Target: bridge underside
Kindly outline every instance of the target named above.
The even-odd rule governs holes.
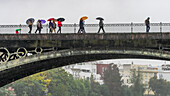
[[[106,53],[108,54],[98,54],[80,55],[69,56],[56,58],[47,59],[30,63],[29,63],[22,65],[21,65],[7,69],[4,70],[0,72],[0,87],[1,87],[12,82],[25,77],[36,73],[51,69],[60,67],[65,66],[72,64],[91,61],[97,60],[112,59],[129,58],[134,58],[151,59],[169,60],[170,60],[170,59],[166,58],[157,57],[153,56],[149,56],[129,54],[110,54]]]

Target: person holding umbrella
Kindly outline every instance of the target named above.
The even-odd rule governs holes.
[[[66,20],[63,18],[57,18],[59,19],[55,19],[55,21],[58,21],[58,26],[59,28],[57,32],[58,34],[60,30],[60,35],[61,33],[61,29],[62,23],[60,23]]]
[[[53,29],[52,32],[53,30],[56,34],[56,24],[54,19],[52,25],[53,25],[52,28]]]
[[[56,19],[54,18],[50,18],[46,21],[49,21],[49,33],[52,33],[53,28],[53,24],[52,21]]]
[[[58,34],[59,30],[61,35],[61,28],[62,24],[60,20],[58,22],[58,26],[59,28],[57,32]]]
[[[100,17],[99,17],[95,19],[100,20],[99,23],[99,28],[98,32],[99,34],[101,29],[102,29],[104,34],[105,32],[103,25],[104,27],[103,19],[104,21],[104,19]]]
[[[30,22],[28,24],[29,29],[30,29],[28,33],[31,34],[33,22],[31,19]]]
[[[81,18],[79,23],[79,27],[80,27],[78,31],[78,33],[82,33],[80,32],[83,31],[83,19]]]
[[[41,22],[41,20],[38,20],[37,23],[37,28],[35,32],[35,34],[38,30],[40,35],[41,33],[41,29],[43,28]]]
[[[82,16],[79,23],[80,29],[79,27],[78,33],[81,33],[81,31],[84,33],[86,33],[85,30],[84,26],[85,28],[85,20],[89,17],[85,16],[83,18]]]
[[[53,24],[50,19],[49,24],[49,33],[52,33],[53,28]]]
[[[34,18],[29,18],[26,22],[27,25],[28,23],[29,31],[28,33],[31,34],[33,22],[34,22]]]

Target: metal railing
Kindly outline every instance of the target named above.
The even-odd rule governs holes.
[[[127,23],[111,24],[106,24],[105,23],[104,28],[106,32],[107,33],[145,33],[146,31],[146,27],[144,23],[136,23],[130,22],[132,23]],[[0,25],[0,34],[15,34],[15,30],[17,29],[21,29],[21,34],[27,34],[29,30],[28,25]],[[150,32],[170,32],[170,23],[163,23],[159,22],[161,23],[151,23],[150,26],[151,24],[150,28]],[[62,33],[77,33],[78,29],[79,29],[79,25],[77,24],[63,24],[62,29]],[[85,27],[86,33],[97,33],[99,28],[99,25],[97,24],[86,24]],[[43,24],[42,34],[49,33],[48,24],[44,25]],[[36,25],[33,25],[32,33],[34,33],[36,29]],[[59,28],[56,28],[56,32],[58,29]],[[101,32],[99,33],[102,33],[102,29]]]

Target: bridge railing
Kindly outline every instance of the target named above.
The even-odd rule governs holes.
[[[110,24],[106,24],[105,23],[104,28],[106,32],[107,33],[145,33],[146,31],[146,27],[144,23],[135,23],[131,22],[133,23],[124,23]],[[15,34],[15,30],[17,29],[21,29],[21,34],[27,34],[29,30],[28,25],[0,25],[0,34]],[[170,32],[170,23],[163,23],[159,22],[161,23],[151,23],[150,33],[151,32]],[[79,29],[79,25],[77,24],[63,24],[62,29],[62,33],[77,33],[78,29]],[[99,28],[99,25],[97,24],[86,24],[85,27],[86,33],[97,33]],[[41,33],[49,33],[48,24],[44,25],[43,24],[43,28]],[[36,29],[36,25],[33,25],[32,33],[34,33]],[[59,28],[56,28],[56,32],[58,29]],[[101,32],[102,34],[102,29]]]

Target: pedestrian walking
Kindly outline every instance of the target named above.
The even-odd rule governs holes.
[[[57,32],[58,34],[60,32],[61,35],[61,28],[62,24],[60,20],[58,22],[58,26],[59,28]]]
[[[33,22],[31,19],[28,24],[29,29],[30,29],[28,33],[31,34]]]
[[[146,29],[146,33],[149,33],[150,27],[150,20],[149,22],[150,18],[149,16],[145,21]]]
[[[81,17],[79,24],[79,28],[78,33],[81,33],[83,29],[83,19]]]
[[[102,29],[104,34],[105,32],[103,25],[104,26],[103,20],[100,20],[99,24],[99,28],[98,32],[99,34],[101,29]]]
[[[53,29],[53,24],[50,19],[49,24],[49,33],[52,33]]]
[[[56,24],[54,19],[53,21],[53,25],[52,23],[53,27],[52,25],[52,32],[53,30],[56,34]]]
[[[41,33],[41,29],[43,28],[40,20],[38,20],[37,24],[37,28],[35,32],[35,34],[38,30],[40,35]]]
[[[85,33],[86,33],[85,30],[85,21],[81,18],[79,23],[79,27],[80,27],[78,31],[78,33],[82,33],[80,32]]]

